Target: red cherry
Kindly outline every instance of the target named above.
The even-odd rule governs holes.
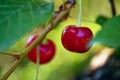
[[[47,39],[46,44],[39,44],[38,47],[39,45],[40,59],[40,64],[44,64],[50,62],[53,58],[55,54],[55,44],[49,39]],[[27,56],[29,60],[35,63],[36,63],[37,53],[36,55],[37,51],[37,46],[35,46],[28,54]],[[27,45],[28,46],[38,37],[36,36],[31,36],[33,37],[29,37]]]
[[[83,53],[87,51],[91,48],[92,44],[90,44],[90,40],[93,38],[93,34],[91,30],[89,28],[85,27],[77,27],[74,25],[68,25],[65,29],[64,27],[64,31],[63,29],[61,40],[62,38],[62,43],[64,47],[65,48],[70,51],[76,52]]]

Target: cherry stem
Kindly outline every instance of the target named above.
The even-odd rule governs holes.
[[[109,0],[109,1],[111,5],[112,15],[115,16],[116,15],[116,11],[115,7],[114,0]]]
[[[79,9],[78,18],[78,22],[77,26],[79,26],[80,28],[81,24],[81,18],[82,12],[81,14],[82,10],[81,11],[82,7],[82,0],[79,0]]]
[[[39,69],[40,57],[39,46],[37,46],[37,55],[36,62],[37,60],[36,68],[36,72],[34,80],[38,80]]]
[[[32,44],[26,48],[21,52],[20,51],[20,55],[16,57],[18,58],[17,59],[16,58],[14,62],[10,67],[0,79],[1,80],[7,80],[7,79],[10,75],[16,68],[26,56],[32,49],[33,47],[37,45],[37,44],[42,42],[43,38],[44,39],[48,32],[52,30],[54,28],[52,27],[58,24],[64,17],[64,15],[65,17],[67,13],[68,14],[73,6],[75,5],[70,2],[65,5],[66,6],[66,10],[64,10],[60,11],[54,19],[53,22],[53,26],[51,26],[51,24],[49,25],[41,32],[36,40],[34,40]]]

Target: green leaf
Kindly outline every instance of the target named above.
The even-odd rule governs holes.
[[[98,16],[96,20],[96,23],[101,24],[99,25],[103,25],[106,21],[107,23],[108,18],[103,16]]]
[[[7,1],[1,1],[0,4],[0,51],[4,50],[8,48],[16,42],[21,38],[32,30],[36,27],[38,27],[40,25],[45,24],[45,22],[49,21],[51,16],[53,12],[53,9],[54,7],[52,2],[47,2],[39,1],[41,2],[36,1],[32,0],[34,1],[26,0],[27,1],[23,0],[9,0]]]
[[[93,40],[96,42],[98,42],[109,47],[116,48],[116,49],[120,48],[120,16],[116,16],[106,22],[103,26],[103,28],[98,32]]]

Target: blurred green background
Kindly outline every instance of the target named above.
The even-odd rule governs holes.
[[[40,65],[39,69],[39,73],[38,80],[75,80],[75,76],[80,74],[87,66],[88,68],[89,63],[91,60],[92,56],[102,49],[103,47],[102,45],[98,44],[94,44],[92,48],[87,53],[81,54],[70,52],[64,49],[61,43],[61,33],[63,29],[66,25],[73,24],[77,24],[78,14],[78,5],[77,3],[72,10],[68,19],[58,24],[46,37],[54,41],[56,45],[56,54],[53,60],[49,63],[44,65]],[[95,22],[96,18],[101,15],[103,16],[110,17],[112,16],[109,0],[83,0],[82,3],[82,21],[81,25],[83,26],[87,26],[88,27],[93,31],[94,35],[101,29],[101,26],[96,23]],[[36,64],[33,63],[28,61],[26,57],[24,60],[11,75],[8,80],[34,80],[35,73],[36,69]],[[10,57],[2,54],[0,54],[0,76],[2,76],[6,70],[7,70],[14,60]],[[11,48],[11,51],[17,52],[22,51],[26,42],[26,38],[25,38],[21,40],[15,45],[15,46]],[[114,0],[115,2],[116,9],[118,15],[120,12],[120,0]],[[57,9],[63,2],[63,0],[53,0],[55,3],[55,9]],[[78,3],[78,1],[76,2]]]

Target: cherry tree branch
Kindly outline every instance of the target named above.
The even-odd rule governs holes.
[[[109,0],[109,1],[111,5],[112,15],[115,16],[116,14],[116,12],[114,0]]]
[[[20,55],[12,52],[8,52],[4,51],[6,52],[0,52],[1,53],[7,56],[16,57],[18,55]]]
[[[31,49],[39,43],[42,42],[42,41],[45,37],[49,31],[53,29],[54,26],[55,28],[56,24],[57,24],[61,21],[62,21],[63,18],[66,17],[66,14],[70,14],[69,13],[71,9],[75,4],[75,2],[71,2],[76,0],[74,0],[69,0],[63,5],[65,6],[61,5],[61,6],[63,6],[58,9],[59,11],[60,12],[55,12],[53,19],[52,25],[52,27],[50,23],[41,33],[40,33],[38,37],[31,45],[26,48],[21,52],[20,51],[20,55],[17,56],[14,62],[2,77],[1,79],[0,77],[0,80],[7,80],[7,79],[10,75],[16,68],[21,62],[25,57],[31,50]]]

